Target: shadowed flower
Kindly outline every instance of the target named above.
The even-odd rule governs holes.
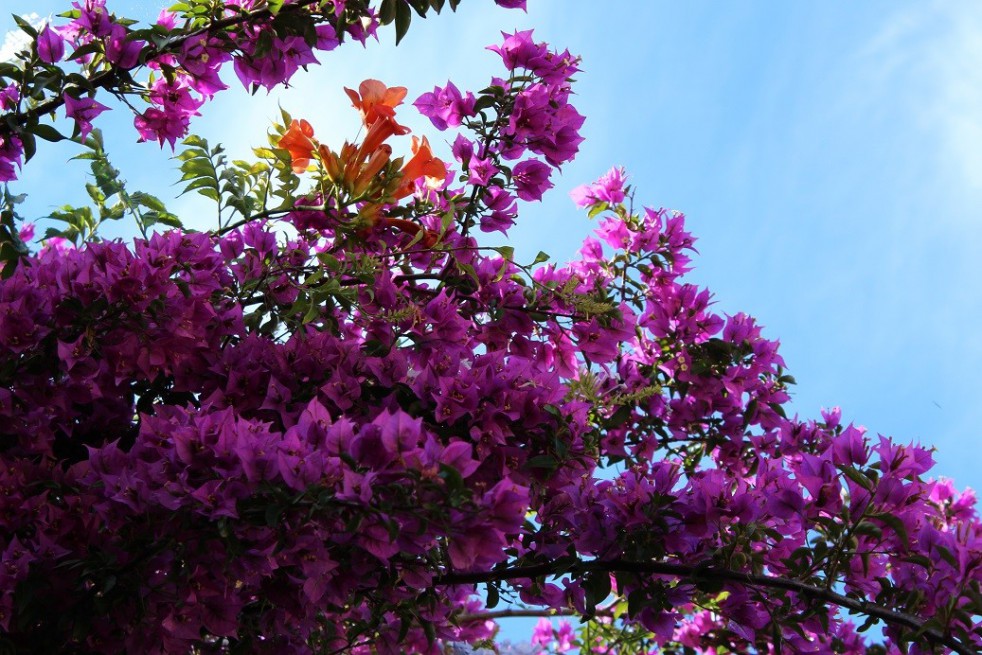
[[[170,144],[173,149],[178,138],[182,138],[187,132],[189,124],[189,116],[169,113],[151,106],[142,114],[138,114],[134,120],[134,124],[140,136],[139,141],[156,140],[162,145],[165,141]]]

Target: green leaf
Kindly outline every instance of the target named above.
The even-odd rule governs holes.
[[[474,108],[475,112],[479,112],[494,107],[497,102],[497,98],[491,95],[483,94],[476,100]]]
[[[195,177],[204,177],[206,176],[215,181],[217,186],[217,180],[215,180],[215,170],[210,160],[202,158],[195,158],[187,161],[182,164],[180,168],[185,175],[181,181]]]
[[[206,149],[208,148],[208,144],[207,140],[195,134],[191,134],[182,141],[182,145],[199,148]]]
[[[267,0],[267,8],[271,14],[271,15],[276,16],[281,10],[284,4],[284,0]]]
[[[871,537],[878,540],[882,535],[882,530],[880,527],[869,521],[862,521],[854,527],[854,532],[857,534]]]
[[[908,538],[906,528],[902,520],[894,514],[885,512],[870,516],[870,518],[881,521],[897,534],[901,542],[907,542]]]
[[[406,2],[414,9],[421,18],[425,18],[427,10],[429,9],[429,0],[403,0]]]
[[[212,200],[216,202],[220,202],[220,195],[216,189],[209,187],[197,189],[197,193]]]
[[[36,145],[36,140],[32,134],[28,132],[23,132],[20,136],[22,143],[24,154],[24,159],[25,163],[29,162],[36,153],[37,146]]]
[[[556,470],[558,467],[558,463],[555,457],[551,455],[539,455],[529,459],[525,465],[530,468],[546,469],[552,471]]]
[[[769,402],[768,405],[773,411],[781,417],[785,419],[788,417],[784,408],[780,403],[774,402]]]
[[[266,525],[270,527],[276,526],[283,509],[275,505],[269,505],[265,511],[265,517]]]
[[[85,187],[91,199],[98,205],[103,205],[106,199],[106,197],[98,186],[90,183],[86,183]]]
[[[174,228],[183,229],[183,224],[177,216],[168,212],[160,212],[152,211],[146,213],[143,215],[145,223],[148,226],[158,223]]]
[[[854,482],[868,491],[872,491],[874,486],[872,481],[868,477],[858,470],[852,467],[846,466],[841,469],[844,474]]]
[[[747,405],[744,412],[743,429],[747,428],[756,416],[759,402],[757,398],[752,398]]]
[[[167,212],[166,208],[163,202],[156,197],[150,194],[142,192],[136,192],[130,195],[130,199],[134,202],[149,209],[159,212]]]
[[[412,9],[404,2],[399,1],[396,5],[395,27],[396,29],[396,44],[397,46],[408,32],[412,19]]]
[[[69,61],[74,60],[90,55],[103,52],[104,46],[102,40],[95,40],[95,41],[85,44],[75,49],[68,58]]]
[[[379,10],[379,21],[381,25],[387,25],[392,23],[396,17],[396,5],[398,0],[382,0]]]
[[[550,256],[546,253],[542,251],[539,251],[531,265],[535,265],[546,262],[550,259]]]
[[[125,214],[127,206],[121,202],[118,202],[109,208],[101,207],[99,212],[100,220],[120,220]]]
[[[436,640],[436,634],[435,627],[433,623],[429,621],[421,621],[421,626],[427,639],[427,643],[432,646]]]
[[[29,128],[30,132],[43,139],[50,142],[57,142],[65,139],[66,137],[59,133],[53,126],[40,123]]]
[[[444,480],[444,483],[451,492],[459,492],[465,488],[465,483],[460,473],[456,468],[446,464],[440,464],[439,469],[439,477]]]
[[[486,587],[487,591],[487,600],[485,605],[487,609],[492,609],[497,606],[500,598],[497,587],[493,584],[487,583]]]
[[[592,616],[597,605],[603,602],[610,595],[612,587],[609,573],[604,571],[594,571],[585,574],[581,585],[585,592],[585,598],[587,613],[588,616]]]
[[[188,192],[204,188],[209,188],[218,191],[217,186],[213,180],[206,177],[197,177],[186,186],[180,195],[184,195]]]
[[[509,261],[513,261],[514,253],[514,247],[510,246],[501,246],[493,248],[493,250],[499,253],[505,260]]]
[[[25,32],[33,38],[31,39],[36,39],[38,35],[38,31],[28,22],[23,18],[15,14],[12,16],[16,24]]]
[[[601,202],[593,205],[588,213],[588,218],[592,219],[609,208],[609,203],[605,202]]]

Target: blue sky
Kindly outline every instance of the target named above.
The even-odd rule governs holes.
[[[571,256],[592,226],[566,197],[572,186],[592,180],[614,164],[626,166],[640,203],[682,210],[699,240],[693,280],[713,289],[719,311],[752,313],[782,345],[783,355],[798,381],[793,406],[802,416],[817,416],[821,407],[841,405],[844,417],[877,433],[938,446],[936,473],[982,489],[981,404],[977,398],[982,360],[982,339],[972,336],[982,322],[982,74],[982,4],[890,1],[799,3],[635,0],[609,3],[581,0],[529,0],[529,14],[495,8],[489,0],[464,0],[458,12],[417,22],[398,50],[389,31],[365,51],[353,44],[322,57],[324,65],[296,78],[293,89],[251,99],[237,87],[206,107],[194,130],[241,157],[263,142],[268,123],[278,116],[277,104],[311,121],[324,141],[338,141],[357,132],[357,118],[340,89],[370,76],[410,88],[410,99],[451,78],[461,87],[480,89],[498,69],[495,55],[481,48],[499,39],[498,30],[535,28],[537,37],[583,56],[575,103],[587,119],[581,152],[544,203],[526,206],[512,236],[519,255],[530,259],[540,249],[561,260]],[[77,151],[62,144],[44,147],[16,187],[33,195],[28,211],[37,216],[78,197],[84,167],[64,162]],[[155,146],[137,146],[132,128],[115,129],[108,149],[131,186],[173,197],[174,165]],[[12,0],[7,11],[60,12],[68,2]],[[119,13],[147,19],[155,2],[108,2]],[[171,204],[185,216],[211,215],[211,208],[186,198]],[[414,132],[441,141],[428,122],[414,121]]]

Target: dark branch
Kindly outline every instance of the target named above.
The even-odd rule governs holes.
[[[496,620],[504,618],[526,618],[566,616],[581,616],[577,611],[566,608],[560,608],[558,609],[507,609],[472,613],[461,616],[460,619],[463,622],[471,622],[491,620]],[[603,610],[598,608],[593,615],[598,616],[612,616],[612,612],[608,610]]]
[[[434,585],[470,584],[527,578],[539,578],[552,575],[579,574],[594,571],[673,576],[686,579],[720,580],[739,583],[762,588],[781,589],[794,592],[802,596],[836,605],[852,612],[875,618],[889,624],[913,630],[935,643],[943,645],[962,655],[976,655],[977,651],[949,635],[935,628],[928,627],[926,619],[889,609],[868,601],[851,598],[824,588],[815,586],[789,578],[741,572],[722,568],[686,565],[664,562],[635,562],[619,560],[594,560],[580,562],[571,567],[567,566],[559,567],[551,563],[525,566],[508,567],[485,572],[461,573],[450,573],[436,578]]]

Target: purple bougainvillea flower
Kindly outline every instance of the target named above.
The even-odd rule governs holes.
[[[6,110],[10,110],[15,108],[20,97],[19,89],[15,85],[10,85],[0,89],[0,109]]]
[[[464,118],[474,115],[475,98],[472,93],[461,94],[460,90],[449,80],[445,87],[434,87],[433,91],[422,95],[413,103],[422,114],[428,117],[436,128],[442,131],[450,127],[455,127],[461,125]]]
[[[93,36],[100,38],[108,35],[113,24],[109,13],[107,9],[105,0],[82,0],[72,3],[73,7],[79,11],[79,16],[73,23]]]
[[[188,117],[168,113],[153,107],[135,117],[134,124],[140,136],[139,142],[154,140],[163,145],[164,141],[170,144],[173,150],[178,138],[183,138],[187,132],[189,124]]]
[[[106,59],[120,68],[127,70],[134,68],[139,63],[139,56],[145,42],[128,38],[129,32],[121,25],[113,22],[106,40]]]
[[[487,186],[492,178],[499,170],[490,159],[484,159],[472,158],[468,167],[468,171],[469,177],[467,182],[473,185]]]
[[[16,169],[20,167],[23,154],[23,147],[20,139],[15,136],[0,135],[0,182],[4,182],[11,181],[17,178]]]
[[[49,25],[45,25],[37,37],[37,50],[39,59],[44,62],[50,64],[56,63],[62,59],[64,55],[64,38]]]
[[[92,121],[100,114],[108,109],[108,107],[87,96],[77,99],[66,93],[64,97],[66,116],[74,120],[79,131],[80,135],[80,139],[84,142],[86,138],[92,129]]]
[[[623,168],[613,167],[592,184],[581,185],[575,188],[570,192],[570,196],[578,207],[589,207],[597,203],[604,202],[614,205],[620,204],[625,198],[624,188],[626,177]]]
[[[544,192],[553,186],[550,180],[552,170],[550,166],[536,159],[531,159],[520,162],[513,168],[513,179],[516,189],[516,193],[521,200],[534,201],[541,200]]]

